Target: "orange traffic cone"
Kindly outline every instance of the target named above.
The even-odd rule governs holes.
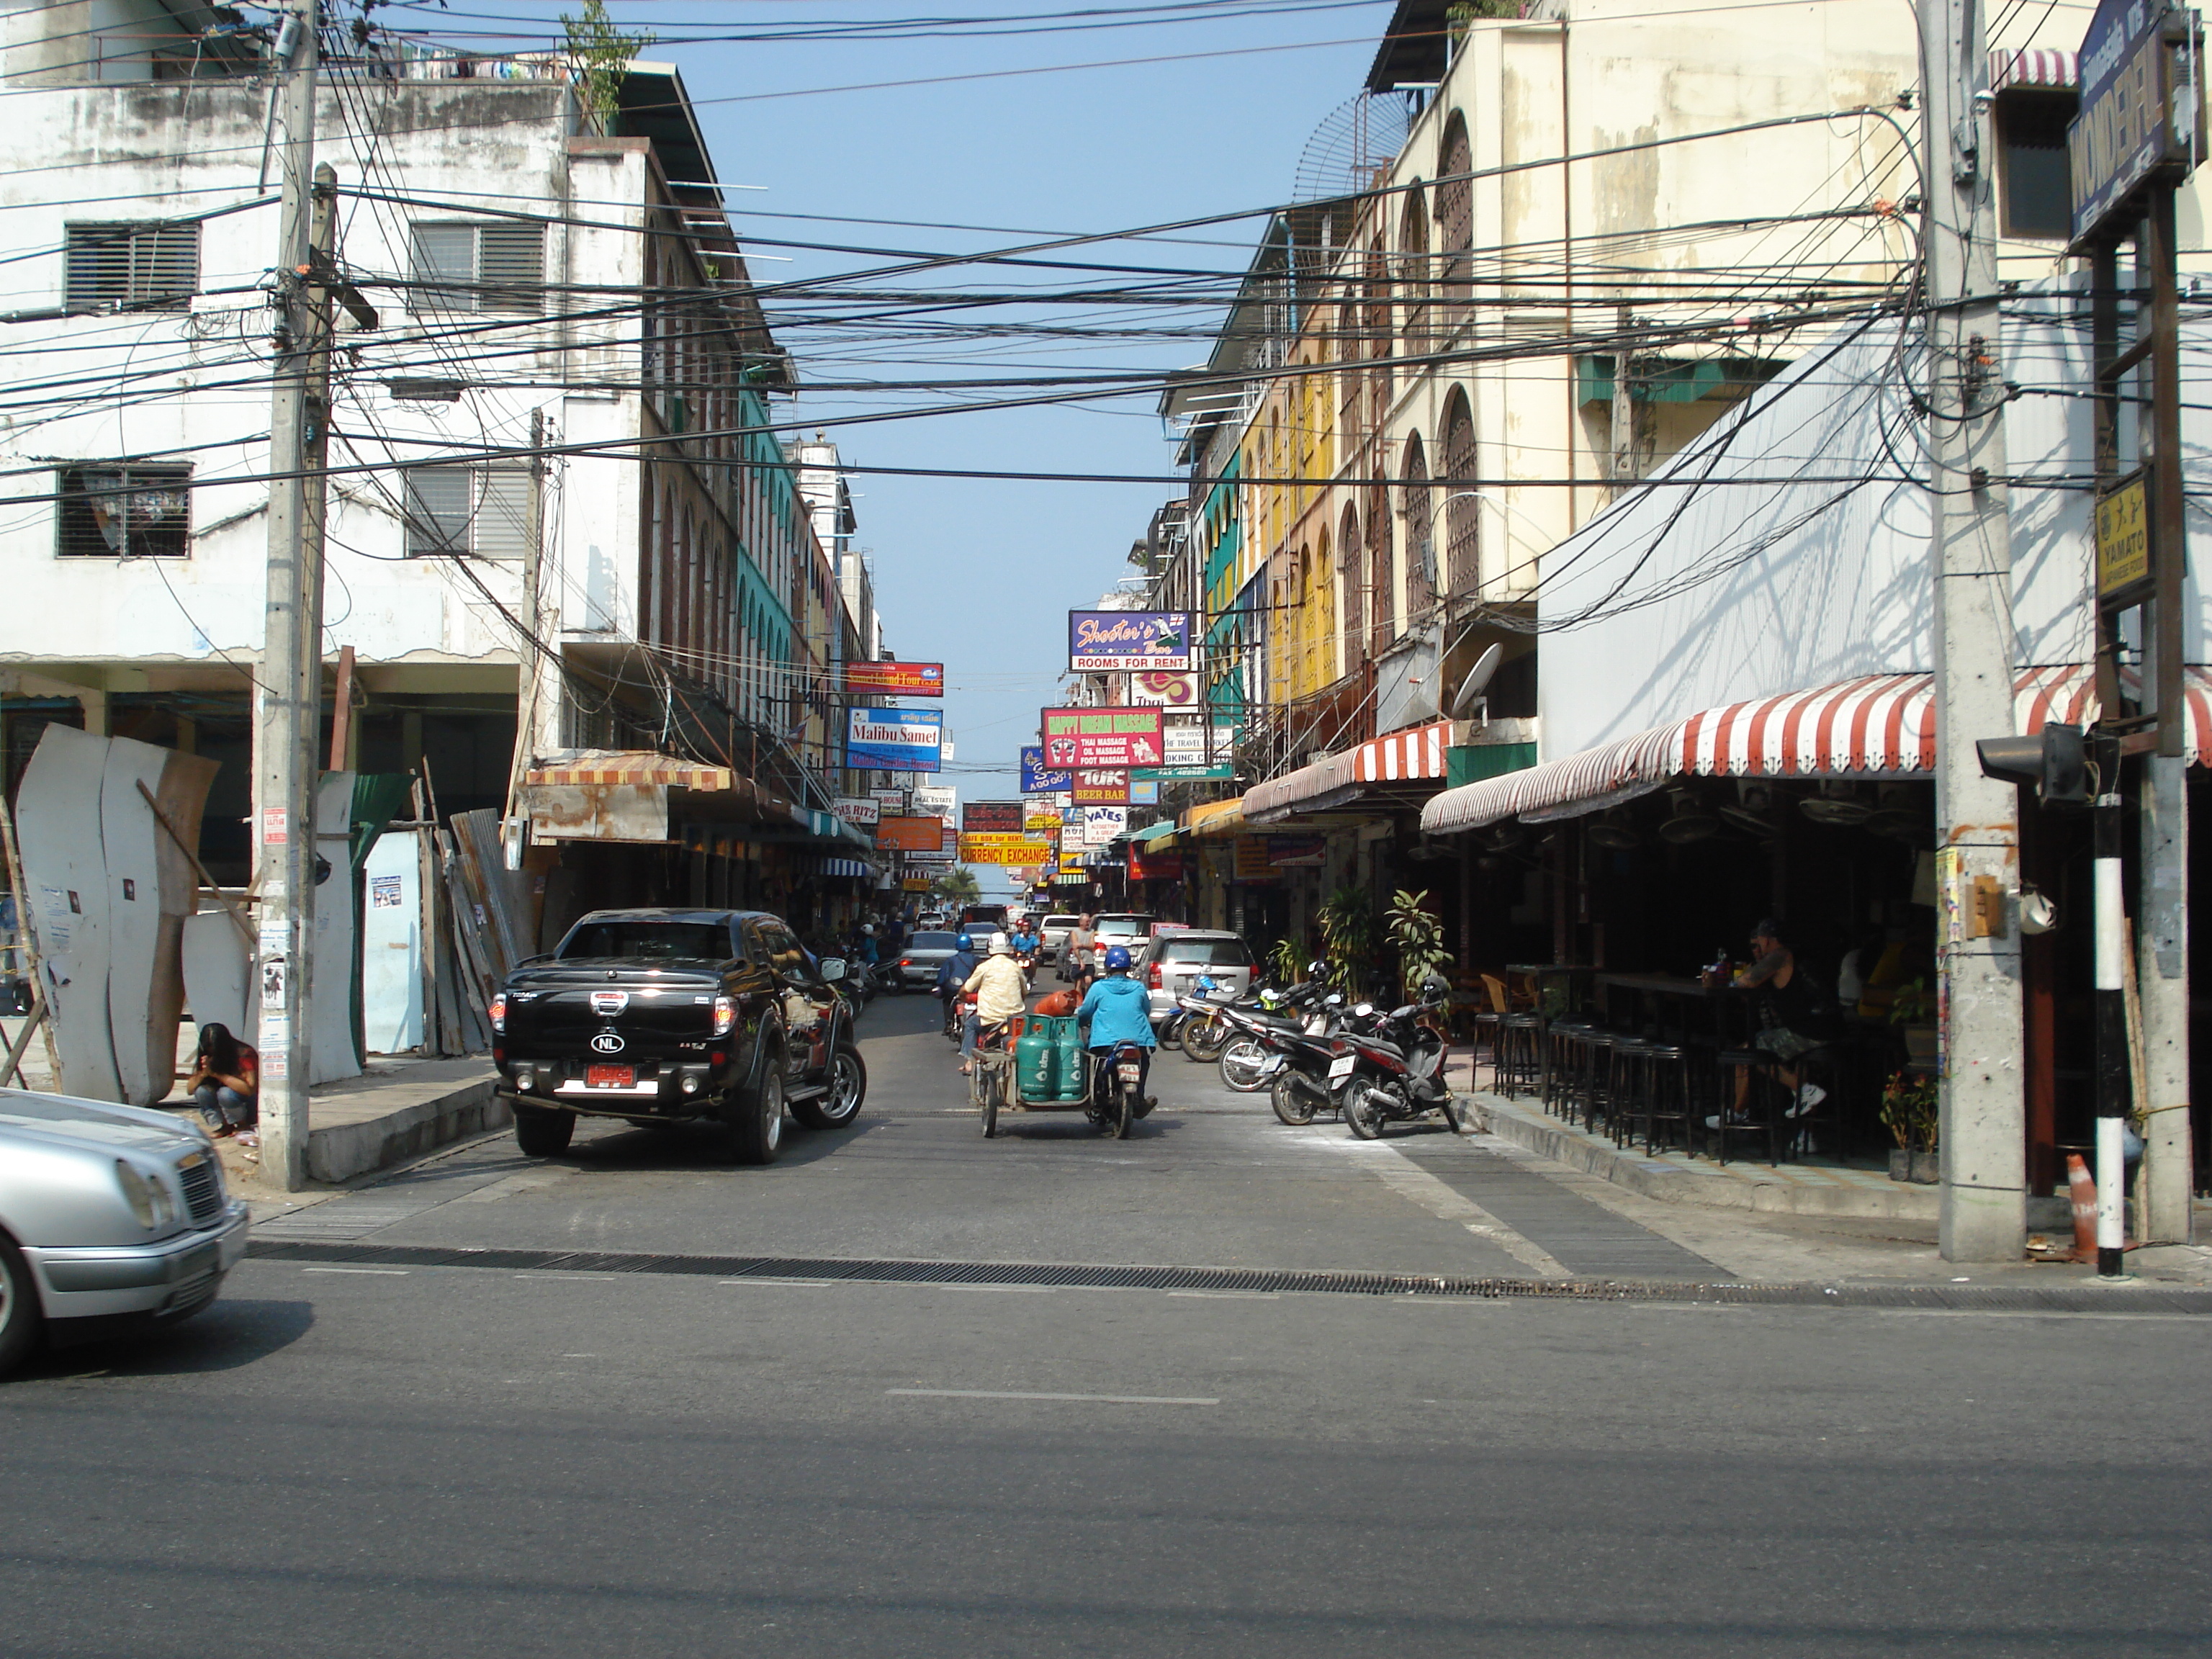
[[[2073,1218],[2075,1261],[2095,1261],[2097,1255],[2097,1187],[2084,1159],[2078,1154],[2067,1155],[2069,1194]]]

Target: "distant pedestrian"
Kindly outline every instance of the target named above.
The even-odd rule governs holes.
[[[218,1139],[252,1128],[258,1121],[258,1053],[252,1046],[239,1040],[222,1024],[210,1023],[200,1027],[193,1070],[185,1085],[211,1133]]]

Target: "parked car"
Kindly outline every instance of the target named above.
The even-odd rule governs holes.
[[[846,962],[813,959],[781,918],[759,912],[650,908],[592,912],[574,924],[555,953],[519,965],[493,1000],[494,1059],[507,1083],[520,1149],[527,1156],[553,1156],[567,1149],[578,1115],[611,1116],[643,1124],[702,1118],[728,1124],[744,1162],[770,1164],[781,1148],[785,1109],[808,1127],[830,1129],[852,1121],[865,1097],[867,1075],[855,1044],[850,1006],[837,990]]]
[[[905,989],[933,990],[940,968],[957,951],[957,933],[940,930],[914,933],[891,967]]]
[[[1079,923],[1079,917],[1071,915],[1046,915],[1040,928],[1040,960],[1047,963],[1055,961],[1071,933]]]
[[[998,931],[1005,931],[1008,925],[1008,907],[1002,904],[979,904],[963,907],[961,912],[961,927],[971,928],[978,925],[987,925]]]
[[[224,1277],[245,1252],[249,1223],[245,1204],[229,1200],[212,1144],[195,1123],[173,1114],[33,1092],[0,1090],[0,1373],[21,1361],[42,1339],[62,1345],[176,1324],[214,1303]]]
[[[1152,939],[1135,963],[1133,971],[1147,988],[1149,1014],[1156,1024],[1174,1011],[1179,997],[1195,994],[1200,975],[1212,978],[1217,991],[1229,991],[1241,996],[1251,983],[1257,964],[1252,950],[1238,934],[1224,931],[1190,930],[1164,933]]]

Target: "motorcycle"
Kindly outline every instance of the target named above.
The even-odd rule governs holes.
[[[1238,1033],[1222,1011],[1231,1007],[1280,1015],[1326,975],[1326,964],[1316,961],[1309,966],[1307,981],[1284,990],[1255,980],[1243,994],[1225,1004],[1218,1004],[1201,1018],[1194,1016],[1182,1031],[1182,1047],[1186,1058],[1202,1064],[1218,1063],[1225,1048]]]
[[[1103,1074],[1094,1082],[1095,1097],[1085,1114],[1098,1130],[1116,1139],[1127,1138],[1132,1122],[1146,1115],[1152,1107],[1143,1094],[1144,1054],[1140,1045],[1125,1041],[1115,1047],[1102,1069]]]
[[[1265,1066],[1270,1054],[1266,1039],[1271,1034],[1295,1033],[1304,1030],[1324,998],[1330,994],[1326,984],[1313,980],[1284,992],[1272,1011],[1232,1006],[1220,1007],[1218,1012],[1233,1033],[1218,1054],[1218,1066],[1223,1084],[1237,1092],[1251,1094],[1268,1086],[1272,1075]]]
[[[1161,1019],[1156,1030],[1158,1046],[1163,1050],[1182,1048],[1187,1033],[1196,1016],[1194,1009],[1202,1008],[1210,1012],[1217,986],[1211,975],[1200,975],[1194,981],[1195,990],[1177,998],[1176,1006]]]
[[[1420,1019],[1447,1003],[1450,988],[1440,975],[1431,975],[1422,987],[1422,1000],[1381,1014],[1364,1003],[1355,1008],[1335,1037],[1328,1075],[1331,1086],[1340,1091],[1341,1117],[1356,1139],[1376,1140],[1386,1123],[1413,1121],[1438,1111],[1455,1133],[1466,1132],[1467,1115],[1443,1078],[1445,1040]]]
[[[944,998],[945,1012],[942,1029],[944,1036],[957,1046],[962,1038],[967,1015],[975,1011],[979,999],[975,994],[961,992]]]
[[[1343,994],[1331,992],[1297,1030],[1271,1033],[1265,1040],[1269,1052],[1261,1068],[1268,1079],[1271,1107],[1280,1121],[1293,1127],[1309,1125],[1320,1109],[1343,1111],[1343,1090],[1330,1079],[1338,1036],[1342,1025]]]

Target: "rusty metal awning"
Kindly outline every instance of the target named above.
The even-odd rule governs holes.
[[[560,754],[526,770],[523,781],[529,786],[561,787],[619,785],[672,787],[705,792],[732,790],[738,775],[730,768],[711,766],[654,752],[583,750]]]

